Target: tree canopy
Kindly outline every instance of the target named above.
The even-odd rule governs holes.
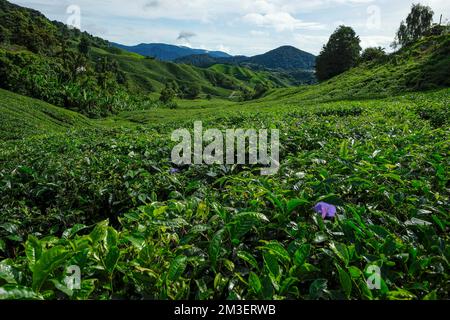
[[[413,4],[411,11],[406,19],[406,22],[402,21],[396,35],[396,38],[392,46],[395,48],[399,47],[403,47],[412,43],[418,40],[423,36],[431,29],[433,20],[434,13],[430,7],[419,4]]]
[[[386,52],[384,48],[380,47],[369,47],[364,50],[361,55],[361,62],[366,62],[379,60],[385,57],[386,57]]]
[[[360,39],[352,28],[347,26],[340,26],[331,36],[327,44],[323,48],[316,61],[316,74],[319,81],[327,80],[346,71],[355,66],[358,62],[360,55],[361,48],[360,43]]]

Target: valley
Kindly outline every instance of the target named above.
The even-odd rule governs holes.
[[[290,46],[251,58],[220,56],[191,55],[161,59],[123,50],[102,39],[48,20],[41,13],[0,0],[0,26],[5,40],[0,41],[0,299],[41,300],[449,300],[450,124],[450,35],[446,32],[426,35],[392,53],[361,61],[335,77],[318,82],[313,70],[317,58]],[[280,169],[275,175],[261,176],[262,164],[177,165],[170,157],[176,142],[171,140],[173,131],[186,127],[191,135],[196,121],[201,121],[204,129],[277,129],[280,133]],[[67,267],[77,266],[81,269],[80,289],[72,288],[66,284]],[[371,288],[367,283],[374,265],[380,270],[379,288]],[[317,213],[316,205],[322,203],[337,209],[333,218]],[[207,309],[177,309],[183,314],[206,314]],[[292,72],[309,73],[306,82]]]

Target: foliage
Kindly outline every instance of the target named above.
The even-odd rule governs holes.
[[[181,93],[181,97],[187,99],[193,99],[191,100],[198,98],[201,92],[201,87],[197,84],[184,84],[180,89]]]
[[[81,39],[80,43],[78,45],[78,51],[84,56],[88,56],[90,47],[90,43],[88,38],[84,36]]]
[[[163,103],[166,104],[172,102],[175,98],[177,93],[177,87],[172,83],[167,83],[165,87],[161,92],[159,100]]]
[[[25,95],[30,96],[63,107],[76,111],[91,117],[99,117],[117,113],[118,111],[135,108],[132,104],[136,99],[131,97],[120,84],[124,78],[123,74],[116,68],[114,62],[105,59],[100,61],[95,67],[75,54],[68,53],[60,57],[49,58],[25,51],[13,52],[0,49],[0,87]]]
[[[176,88],[176,95],[190,99],[195,99],[202,93],[225,97],[229,96],[234,88],[245,87],[249,90],[253,84],[249,80],[238,80],[232,75],[225,75],[218,72],[146,59],[141,56],[127,53],[120,49],[111,46],[108,42],[76,29],[71,29],[62,23],[49,21],[39,12],[17,6],[6,1],[0,0],[0,14],[2,18],[0,22],[1,33],[0,46],[0,87],[9,90],[43,100],[52,104],[80,112],[90,117],[103,117],[125,110],[134,110],[143,108],[148,94],[163,90],[163,82],[168,81],[180,83],[182,88]],[[265,81],[278,81],[267,74],[261,74]],[[140,101],[145,101],[138,105],[133,104]],[[155,94],[152,99],[158,99]]]
[[[381,60],[364,63],[319,85],[271,90],[264,73],[250,72],[246,69],[215,66],[208,70],[161,62],[112,50],[100,40],[54,22],[48,31],[55,32],[59,49],[21,46],[16,50],[0,49],[0,87],[0,93],[0,299],[100,299],[247,299],[449,299],[450,224],[449,173],[450,128],[449,35],[426,37]],[[169,135],[178,128],[191,128],[201,118],[204,128],[280,129],[280,171],[274,176],[261,176],[259,165],[174,165],[169,157],[174,144]],[[174,97],[183,95],[192,83],[209,95],[222,97],[234,90],[241,92],[240,99],[258,101],[202,100],[181,100]],[[337,206],[336,219],[324,220],[312,209],[320,201]],[[81,288],[71,288],[66,281],[67,269],[77,265],[81,271]],[[380,288],[372,291],[367,283],[373,265],[381,269]],[[83,36],[89,39],[90,47],[88,55],[78,54],[76,47]],[[17,10],[18,17],[36,17],[30,24],[44,18],[30,10]],[[343,32],[356,53],[358,40],[349,28]],[[146,89],[160,89],[164,88],[159,102]],[[2,11],[18,8],[0,0]],[[419,93],[412,90],[444,89]],[[0,19],[2,28],[13,28]],[[13,40],[11,31],[2,38]],[[23,95],[51,102],[56,106]],[[138,83],[143,87],[128,89]]]
[[[49,133],[12,142],[1,142],[0,199],[2,215],[0,222],[0,285],[2,298],[31,299],[355,299],[411,299],[448,298],[449,225],[448,172],[448,111],[449,89],[434,93],[399,96],[392,99],[323,103],[286,104],[285,98],[257,109],[240,104],[219,108],[211,106],[203,112],[204,127],[278,128],[282,131],[281,151],[282,167],[275,177],[261,177],[256,166],[188,166],[173,173],[167,156],[173,146],[168,136],[171,131],[180,127],[192,128],[194,117],[188,118],[182,110],[167,110],[167,115],[176,117],[164,119],[164,109],[155,110],[158,122],[151,120],[143,126],[135,126],[139,112],[100,121],[68,131]],[[311,208],[320,200],[338,205],[338,219],[324,222]],[[67,266],[78,265],[82,272],[81,290],[69,290],[64,281]],[[382,290],[369,290],[366,283],[368,267],[374,264],[382,268]],[[447,122],[440,123],[428,117],[438,112]]]
[[[351,27],[340,26],[331,36],[327,44],[323,48],[316,60],[316,74],[319,81],[327,80],[348,70],[356,65],[359,59],[361,50],[359,38]]]
[[[267,94],[263,102],[258,101],[258,104],[278,103],[281,99],[290,104],[298,104],[304,101],[314,100],[318,102],[386,97],[398,95],[408,94],[416,90],[429,90],[450,87],[450,35],[442,35],[423,38],[416,43],[388,56],[380,61],[368,64],[362,64],[346,72],[318,85],[273,90]]]
[[[380,47],[369,47],[364,50],[361,54],[361,56],[360,61],[364,63],[365,62],[371,62],[375,61],[379,62],[388,57],[387,56],[387,55],[384,48]]]
[[[182,63],[205,68],[221,69],[230,75],[234,75],[241,80],[245,78],[258,78],[269,73],[270,80],[279,85],[282,83],[284,87],[287,83],[291,85],[295,85],[315,83],[316,79],[313,71],[315,64],[316,57],[311,54],[290,46],[283,46],[263,54],[251,57],[238,56],[234,57],[212,57],[206,54],[185,56],[174,61],[178,63]]]
[[[433,19],[434,13],[430,7],[419,4],[413,4],[411,10],[411,11],[406,19],[406,23],[402,21],[396,35],[396,39],[393,45],[394,48],[399,47],[403,47],[411,44],[420,39],[420,38],[428,33],[432,26]]]

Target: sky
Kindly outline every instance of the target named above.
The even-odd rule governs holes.
[[[410,10],[412,4],[419,1],[409,0],[126,0],[11,0],[12,3],[38,10],[52,20],[56,20],[78,27],[82,30],[111,41],[127,45],[135,45],[141,43],[166,43],[210,50],[220,50],[235,55],[253,55],[263,53],[283,45],[290,45],[317,55],[334,30],[340,25],[352,26],[361,39],[361,47],[381,46],[389,49],[401,20],[405,19]],[[450,0],[420,0],[424,4],[430,5],[435,13],[435,20],[439,22],[440,14],[444,16],[444,21],[450,18]]]

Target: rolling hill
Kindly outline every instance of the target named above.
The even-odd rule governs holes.
[[[256,84],[260,83],[272,88],[288,85],[289,81],[267,72],[242,72],[252,76],[236,79],[232,73],[225,74],[213,69],[206,69],[154,59],[118,48],[107,41],[75,29],[71,29],[59,22],[49,20],[37,11],[21,7],[4,0],[0,0],[0,28],[2,32],[0,39],[0,87],[23,94],[28,94],[54,104],[76,110],[86,110],[85,114],[98,116],[104,113],[91,106],[101,100],[107,108],[111,100],[119,101],[115,98],[111,98],[116,92],[124,91],[130,95],[138,95],[145,100],[150,93],[152,99],[157,99],[161,90],[171,81],[182,87],[198,85],[203,96],[208,95],[226,98],[236,91],[251,92]],[[181,50],[184,54],[203,53],[207,51],[174,46],[156,45],[150,47],[173,52]],[[101,96],[105,90],[101,90],[94,84],[104,81],[105,77],[109,77],[116,87]],[[83,39],[87,41],[89,47],[85,57],[80,55],[78,46]],[[90,94],[78,95],[76,91],[68,88],[81,86]],[[86,81],[77,70],[86,70],[85,75],[89,75],[92,81]],[[219,57],[229,57],[225,53],[214,52],[209,53]],[[79,102],[84,101],[84,108],[78,108]],[[66,97],[71,92],[77,96]],[[90,89],[85,85],[89,83]],[[73,100],[77,103],[67,102]],[[32,75],[38,72],[38,76]]]
[[[261,55],[254,56],[245,61],[245,63],[259,65],[269,69],[280,69],[289,71],[295,69],[299,69],[310,70],[314,69],[315,65],[315,56],[311,54],[291,46],[283,46],[278,48]]]
[[[64,132],[72,128],[91,126],[90,120],[78,113],[54,106],[45,102],[20,95],[1,89],[0,90],[0,127],[1,131],[0,140],[6,141],[20,139],[31,136],[59,132]]]
[[[229,97],[233,92],[241,89],[250,90],[258,84],[263,84],[272,88],[276,88],[288,86],[292,84],[293,80],[281,73],[263,71],[253,71],[245,67],[231,66],[215,66],[208,68],[202,68],[184,64],[180,64],[152,59],[136,54],[109,48],[94,48],[91,53],[94,60],[103,57],[107,57],[118,62],[120,68],[126,75],[129,89],[134,93],[139,94],[150,94],[156,97],[168,81],[174,81],[179,85],[188,85],[194,83],[198,84],[201,88],[202,93],[214,96],[225,98]]]
[[[327,81],[313,86],[289,88],[274,90],[265,97],[265,102],[283,101],[288,104],[303,101],[335,101],[349,99],[382,98],[410,92],[436,89],[450,87],[450,34],[426,37],[416,43],[388,56],[385,60],[364,63],[350,70]]]
[[[205,91],[224,97],[236,86],[252,87],[269,80],[282,86],[262,64],[285,66],[290,58],[273,61],[277,53],[257,58],[259,65],[251,70],[240,64],[215,64],[205,68],[159,61],[113,47],[99,39],[79,34],[47,20],[35,12],[7,5],[8,13],[2,15],[5,2],[0,0],[0,33],[7,41],[0,40],[0,84],[22,94],[0,89],[0,300],[140,301],[270,301],[449,300],[450,236],[449,162],[450,138],[450,34],[427,37],[384,58],[364,63],[328,81],[312,86],[273,89],[258,100],[236,102],[226,99],[177,100],[178,108],[156,103],[149,108],[122,109],[96,120],[40,100],[53,99],[62,106],[72,94],[89,108],[106,92],[104,108],[114,101],[119,104],[137,96],[149,101],[169,81],[198,84]],[[216,142],[233,127],[260,130],[277,129],[280,143],[271,143],[271,162],[280,166],[273,176],[261,176],[263,164],[178,164],[171,157],[177,142],[170,138],[183,127],[197,139],[193,124],[201,119],[203,130],[215,129]],[[75,265],[80,273],[78,289],[66,280]],[[379,289],[375,290],[368,283],[379,270]],[[259,147],[269,151],[260,131]],[[216,146],[215,155],[231,158]],[[243,138],[251,154],[252,139]],[[317,208],[324,206],[334,209],[332,213]],[[280,156],[272,154],[277,144]],[[89,39],[89,50],[81,45]],[[42,97],[36,100],[25,95]]]
[[[290,78],[293,85],[306,84],[314,83],[316,81],[314,72],[315,62],[315,56],[311,54],[291,46],[283,46],[263,54],[251,57],[239,56],[225,58],[221,57],[218,58],[203,54],[201,55],[192,55],[174,60],[177,63],[188,64],[205,68],[210,67],[216,64],[226,64],[244,67],[258,71],[263,70],[267,72],[276,72],[280,74],[284,74],[284,78]]]

